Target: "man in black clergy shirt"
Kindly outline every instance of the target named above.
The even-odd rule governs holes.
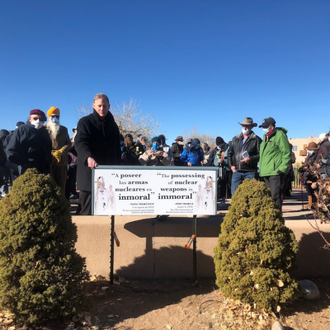
[[[109,111],[110,107],[109,98],[104,94],[100,93],[95,95],[94,100],[92,113],[80,119],[77,126],[77,134],[75,138],[75,147],[78,156],[77,175],[77,189],[80,190],[77,214],[82,215],[91,215],[91,198],[92,184],[91,179],[92,175],[91,170],[99,165],[120,165],[121,157],[119,130],[113,116]]]

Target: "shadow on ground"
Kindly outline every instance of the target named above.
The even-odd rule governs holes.
[[[105,295],[101,296],[93,296],[94,304],[92,315],[100,320],[103,328],[108,326],[111,330],[117,324],[125,320],[138,318],[152,311],[168,307],[169,305],[178,304],[183,299],[189,296],[205,295],[217,289],[214,280],[204,280],[194,283],[190,280],[178,280],[171,279],[167,280],[131,280],[121,285],[112,285]],[[96,283],[95,291],[99,293],[101,285],[106,285],[107,283]]]

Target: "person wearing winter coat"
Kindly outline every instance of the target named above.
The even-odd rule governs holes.
[[[67,178],[68,152],[72,145],[68,132],[68,129],[64,126],[60,125],[60,108],[52,107],[47,111],[48,123],[45,125],[49,133],[52,144],[52,152],[51,171],[51,175],[59,187],[65,192]]]
[[[264,181],[270,190],[272,199],[281,211],[282,209],[282,186],[284,177],[288,172],[291,161],[291,150],[287,135],[287,131],[285,128],[275,127],[276,121],[271,117],[270,117],[263,120],[262,124],[260,126],[263,130],[263,140],[260,146],[259,175]]]
[[[6,156],[1,139],[0,140],[0,185],[2,186],[5,182],[4,178],[5,178],[7,174],[7,170],[4,165],[5,165],[6,161]],[[0,200],[2,196],[2,194],[1,193],[0,196]]]
[[[194,138],[191,142],[190,146],[187,146],[182,153],[180,157],[180,159],[183,163],[184,165],[191,166],[201,166],[203,165],[204,155],[203,151],[200,145],[200,141],[198,138]]]
[[[221,208],[225,207],[226,189],[226,176],[227,172],[225,166],[226,168],[225,154],[228,147],[228,144],[224,141],[222,137],[217,137],[216,140],[216,147],[210,152],[207,163],[207,166],[214,166],[219,168],[219,171],[217,184],[218,192],[217,196],[218,200],[220,200],[219,208]]]
[[[317,181],[316,170],[316,159],[318,155],[319,146],[314,142],[310,142],[306,148],[307,152],[307,156],[304,161],[303,165],[299,169],[301,176],[301,181],[305,188],[307,192],[308,198],[308,204],[303,207],[305,209],[311,209],[316,206],[317,199],[314,193],[315,189],[311,186]]]
[[[145,151],[139,158],[140,164],[144,166],[169,166],[170,164],[170,158],[168,154],[160,147],[160,140],[158,136],[156,136],[151,140],[152,144],[152,146]]]
[[[171,149],[173,154],[174,164],[174,166],[182,166],[184,165],[180,158],[181,155],[184,149],[184,145],[183,138],[182,136],[178,136],[175,140],[177,142],[172,143]]]
[[[122,152],[121,159],[122,166],[123,165],[130,165],[128,166],[140,165],[140,163],[138,159],[139,157],[136,152],[135,145],[131,136],[127,135],[124,139],[123,143],[124,145],[124,152]]]
[[[135,146],[135,150],[136,154],[138,157],[143,154],[146,150],[146,138],[142,135],[144,134],[138,134],[136,139]]]
[[[230,147],[228,151],[228,158],[229,166],[232,171],[231,196],[233,196],[238,186],[246,179],[251,179],[256,178],[258,166],[261,138],[254,133],[252,129],[258,125],[252,121],[254,120],[250,117],[246,117],[241,124],[241,133],[235,136],[230,143]]]
[[[323,133],[319,135],[319,143],[318,153],[315,160],[318,171],[324,179],[327,176],[326,171],[326,163],[325,159],[326,159],[330,150],[330,142],[328,139],[329,135],[327,133]]]
[[[52,144],[47,130],[44,126],[44,123],[47,119],[45,113],[38,109],[30,110],[30,115],[26,124],[20,126],[13,132],[6,149],[7,159],[12,163],[22,167],[21,174],[22,174],[29,168],[36,168],[40,174],[50,174]]]
[[[171,147],[167,144],[166,143],[166,138],[162,133],[160,136],[159,134],[160,146],[163,150],[165,152],[168,154],[170,161],[170,165],[174,165],[174,160],[173,153]]]
[[[109,99],[105,94],[99,93],[94,96],[93,113],[90,114],[80,119],[77,126],[77,134],[75,138],[75,148],[77,152],[78,159],[77,170],[77,189],[80,191],[79,196],[79,202],[77,214],[89,215],[91,212],[92,169],[100,165],[121,165],[120,135],[119,130],[113,116],[109,110],[110,106]]]

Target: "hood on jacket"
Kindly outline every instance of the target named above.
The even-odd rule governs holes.
[[[274,129],[269,136],[273,136],[271,135],[276,134],[277,131],[282,131],[286,136],[288,131],[288,130],[284,128],[280,127],[275,127]]]
[[[10,134],[8,130],[4,129],[1,129],[0,132],[0,140],[2,141]]]
[[[193,138],[190,146],[190,149],[192,149],[198,144],[200,144],[200,140],[198,138],[194,138],[194,140]]]

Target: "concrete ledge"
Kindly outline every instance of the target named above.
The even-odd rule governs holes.
[[[162,222],[150,217],[116,216],[115,221],[115,230],[121,243],[120,247],[115,246],[114,257],[114,273],[127,278],[193,278],[193,259],[192,248],[186,249],[185,244],[194,231],[192,218],[186,217],[170,217]],[[330,276],[330,251],[323,248],[325,243],[320,234],[314,230],[305,218],[312,218],[311,212],[299,211],[301,207],[299,203],[288,203],[283,211],[287,226],[292,229],[300,245],[300,249],[298,253],[298,268],[295,273],[298,279],[305,278]],[[91,274],[96,274],[108,277],[110,270],[110,217],[100,216],[73,216],[73,221],[78,227],[78,240],[76,244],[76,251],[86,258],[87,268]],[[213,250],[217,242],[220,231],[220,225],[226,212],[222,212],[216,216],[197,219],[197,278],[214,278]],[[330,225],[322,224],[324,238],[330,242]]]

